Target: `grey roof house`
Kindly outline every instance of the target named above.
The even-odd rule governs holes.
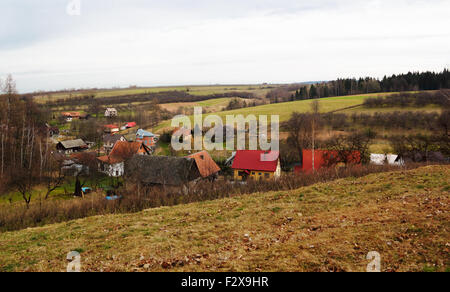
[[[75,140],[61,141],[56,145],[56,149],[61,153],[70,154],[75,152],[79,152],[87,150],[89,148],[87,144],[81,139],[77,139]]]
[[[169,157],[163,156],[147,156],[135,155],[132,159],[126,162],[125,169],[125,175],[130,179],[146,185],[157,185],[182,186],[201,177],[201,175],[194,159],[190,158]]]

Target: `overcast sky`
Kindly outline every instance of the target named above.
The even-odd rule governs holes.
[[[450,66],[450,0],[376,0],[360,1],[338,0],[157,0],[81,0],[80,16],[69,15],[65,9],[72,0],[0,0],[0,78],[11,72],[16,80],[18,89],[22,92],[71,88],[126,86],[187,85],[202,84],[281,83],[337,79],[343,77],[382,76],[388,74],[428,70],[439,71]]]

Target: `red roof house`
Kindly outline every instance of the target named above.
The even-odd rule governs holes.
[[[132,128],[137,126],[136,122],[130,122],[125,125],[127,129],[128,128]]]
[[[232,166],[233,171],[234,169],[234,175],[235,179],[240,180],[245,180],[249,177],[256,179],[263,179],[276,178],[281,175],[281,170],[279,156],[279,151],[271,151],[249,150],[241,150],[237,151]]]

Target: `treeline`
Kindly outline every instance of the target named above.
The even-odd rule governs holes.
[[[167,91],[163,92],[147,93],[132,95],[104,97],[95,97],[95,95],[91,94],[83,96],[65,98],[52,101],[47,101],[45,105],[52,107],[72,106],[89,105],[95,102],[104,105],[111,105],[132,103],[139,102],[150,102],[156,100],[160,103],[194,102],[220,98],[235,97],[245,98],[249,99],[254,97],[253,93],[247,92],[233,92],[204,95],[192,95],[184,91]]]
[[[447,68],[438,73],[432,72],[410,72],[406,74],[387,76],[380,80],[376,78],[369,77],[356,79],[356,78],[339,79],[332,81],[319,83],[308,85],[291,85],[277,88],[269,92],[266,97],[273,103],[319,98],[324,98],[334,96],[340,96],[386,92],[418,91],[423,90],[437,90],[450,88],[450,72]]]
[[[369,98],[365,99],[363,105],[368,108],[395,107],[423,107],[429,105],[438,105],[442,107],[450,107],[450,90],[441,90],[437,92],[404,93],[398,94],[394,94],[387,97],[381,97]]]
[[[17,93],[15,83],[11,76],[8,76],[1,87],[0,104],[0,194],[10,190],[14,190],[20,193],[27,204],[31,201],[32,190],[32,186],[38,183],[44,183],[47,172],[52,172],[49,168],[49,158],[51,150],[47,140],[47,130],[45,123],[48,117],[33,101],[31,98],[21,98]]]

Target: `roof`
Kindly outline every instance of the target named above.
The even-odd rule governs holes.
[[[155,135],[153,133],[146,131],[142,129],[139,129],[136,134],[137,137],[141,139],[143,139],[145,137],[155,137]]]
[[[106,111],[118,111],[114,108],[107,108]]]
[[[77,161],[75,162],[80,162],[80,163],[87,159],[92,160],[90,159],[94,160],[96,158],[97,154],[98,153],[91,151],[93,152],[86,152],[78,153],[74,153],[70,155],[70,159]]]
[[[132,127],[136,127],[137,126],[136,122],[130,122],[126,124],[126,126],[132,128]]]
[[[117,135],[112,134],[108,134],[103,137],[103,141],[106,143],[116,143],[116,142],[121,140],[121,138],[123,138],[125,139],[123,135],[121,135],[115,134]]]
[[[105,128],[114,129],[119,128],[117,125],[109,124],[104,126]]]
[[[203,151],[188,156],[188,158],[192,158],[195,160],[196,164],[201,176],[204,178],[208,177],[217,173],[221,170],[219,166],[216,164],[207,151]]]
[[[75,139],[77,140],[73,140],[61,141],[60,143],[65,149],[80,148],[86,148],[88,147],[86,143],[81,139]]]
[[[236,155],[232,167],[233,169],[248,170],[275,172],[278,166],[279,155],[279,151],[272,151],[250,150],[240,150],[236,152]]]
[[[150,154],[148,148],[141,142],[118,141],[114,146],[111,152],[108,156],[104,156],[98,157],[98,161],[99,160],[105,163],[111,164],[115,164],[123,162],[130,158],[139,153],[139,150],[143,147],[146,153]]]
[[[389,165],[397,164],[397,158],[400,156],[393,154],[386,154],[388,155],[382,154],[371,154],[370,156],[371,162],[372,164],[379,165],[384,165],[386,161]]]
[[[125,167],[125,175],[135,180],[145,184],[153,184],[177,186],[185,184],[200,177],[198,170],[195,164],[195,160],[190,158],[185,158],[161,156],[149,156],[135,155],[133,158],[126,162]]]
[[[62,115],[68,117],[78,117],[80,116],[80,112],[63,112]]]

